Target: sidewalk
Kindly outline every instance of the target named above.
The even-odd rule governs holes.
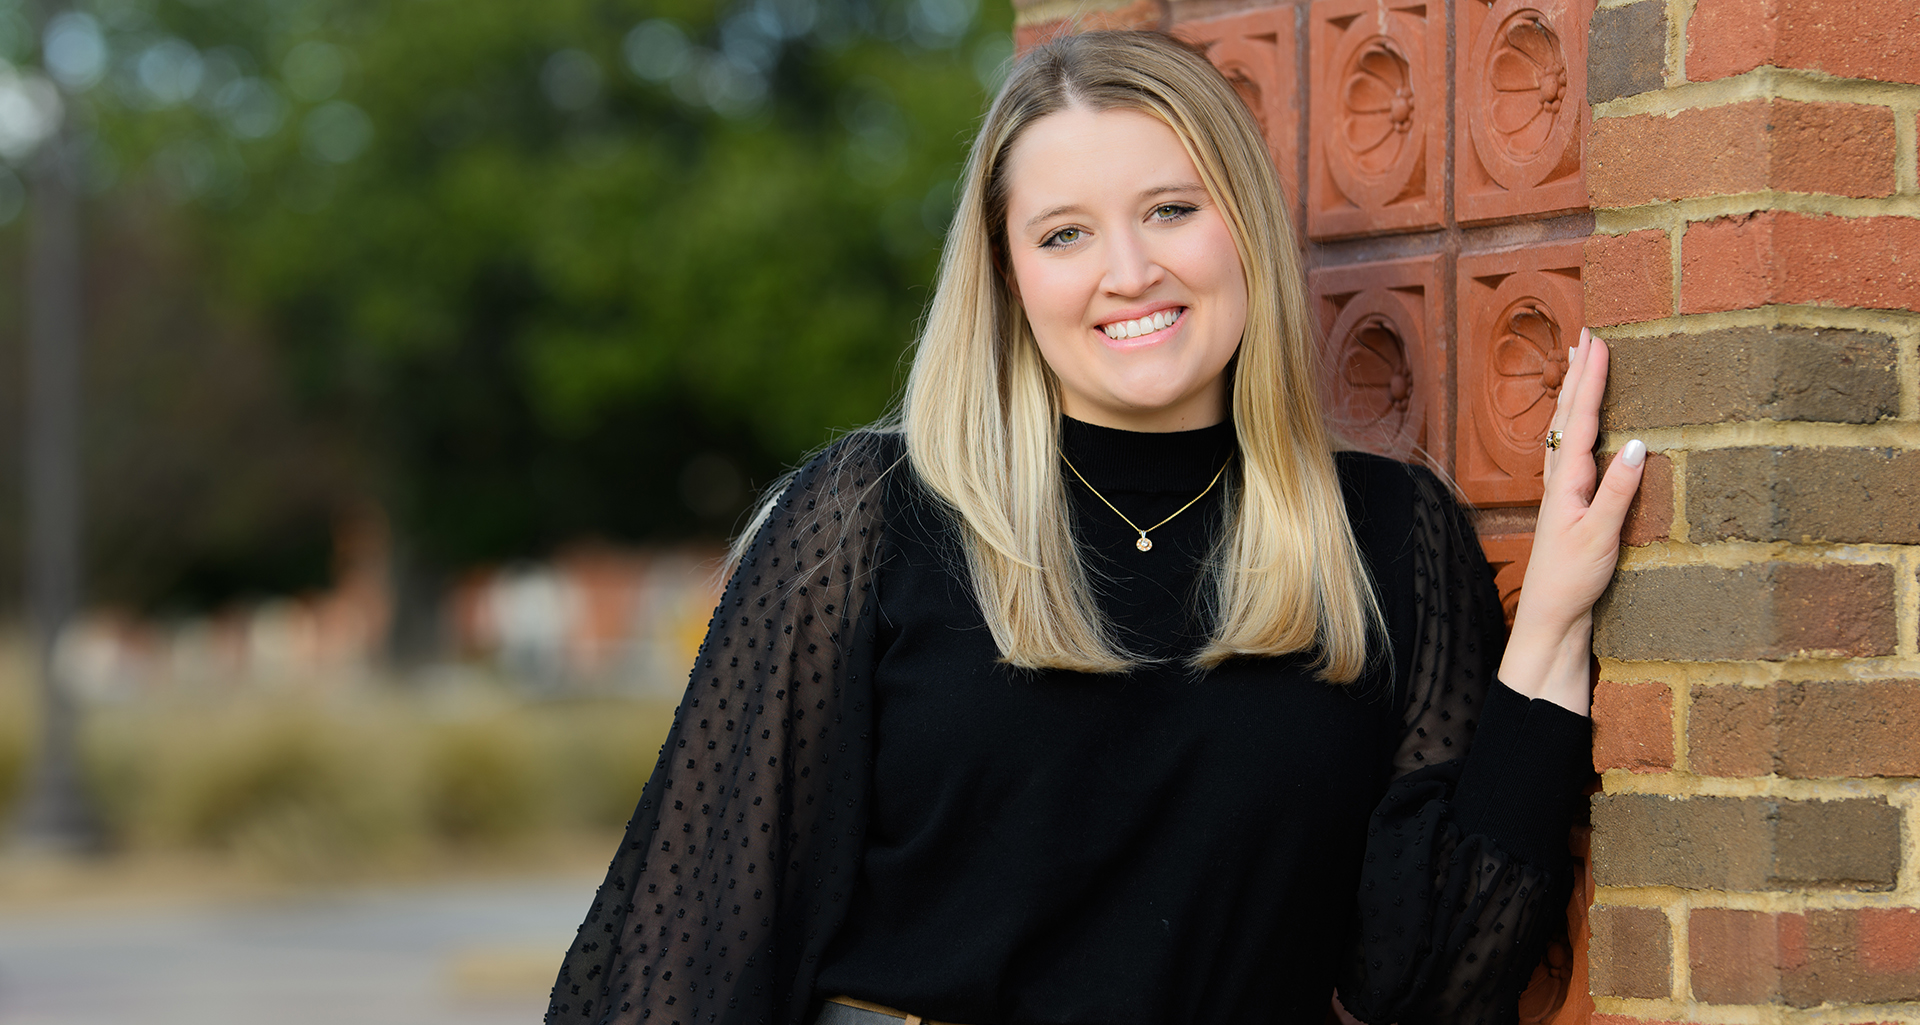
[[[597,876],[576,876],[359,889],[205,906],[68,907],[0,911],[0,1022],[4,1025],[329,1025],[529,1025],[539,1021],[558,963],[591,898]]]

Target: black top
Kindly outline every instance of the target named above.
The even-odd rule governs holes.
[[[1221,523],[1233,474],[1203,500],[1151,534],[1153,549],[1069,473],[1075,528],[1104,609],[1135,652],[1161,660],[1119,677],[1005,668],[968,593],[953,521],[913,480],[894,437],[857,436],[802,471],[727,589],[661,762],[559,978],[548,1021],[804,1022],[823,997],[842,992],[945,1021],[1031,1023],[1319,1022],[1337,980],[1346,1006],[1365,1022],[1504,1022],[1565,902],[1567,817],[1587,768],[1587,719],[1493,682],[1503,637],[1491,576],[1463,517],[1431,474],[1372,456],[1337,457],[1352,520],[1387,615],[1390,642],[1362,681],[1339,687],[1314,681],[1307,658],[1237,660],[1199,675],[1180,664],[1205,635],[1198,571]],[[1149,526],[1194,497],[1235,450],[1231,425],[1175,434],[1133,434],[1066,421],[1062,441],[1075,467],[1134,522]]]

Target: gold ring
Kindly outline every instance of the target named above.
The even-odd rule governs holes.
[[[1550,429],[1547,434],[1546,447],[1550,450],[1556,451],[1560,448],[1563,437],[1563,431],[1555,429]]]

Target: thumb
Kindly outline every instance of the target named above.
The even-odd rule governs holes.
[[[1619,534],[1630,504],[1642,479],[1647,452],[1645,444],[1638,439],[1632,439],[1610,463],[1589,507],[1588,518],[1596,520],[1615,535]]]

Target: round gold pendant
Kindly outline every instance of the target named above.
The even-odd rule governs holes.
[[[1136,543],[1136,548],[1142,552],[1148,552],[1153,546],[1152,541],[1142,534]]]

